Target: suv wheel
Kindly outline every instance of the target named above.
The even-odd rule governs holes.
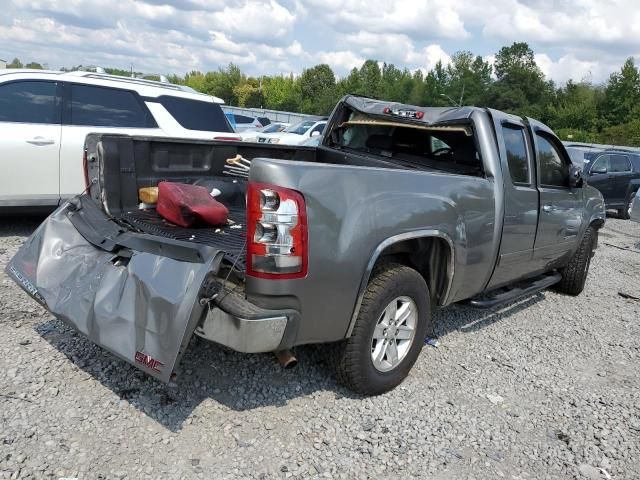
[[[351,337],[337,344],[332,358],[339,382],[358,393],[368,395],[376,395],[392,389],[404,380],[419,356],[431,319],[429,290],[422,276],[416,271],[406,266],[398,264],[386,264],[384,268],[375,273],[365,292],[359,313]]]
[[[594,243],[597,233],[596,229],[592,227],[588,227],[577,250],[567,266],[560,270],[562,277],[561,281],[555,286],[555,290],[567,294],[577,296],[583,291],[591,261]]]

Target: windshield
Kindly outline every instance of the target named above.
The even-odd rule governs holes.
[[[317,122],[313,120],[305,120],[291,126],[284,130],[285,132],[289,133],[293,133],[299,135],[303,135]]]

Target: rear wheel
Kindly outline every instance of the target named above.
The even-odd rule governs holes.
[[[563,279],[554,287],[557,291],[574,296],[578,295],[583,291],[587,276],[593,251],[593,247],[597,233],[595,227],[588,227],[577,250],[567,266],[560,270]]]
[[[632,192],[627,200],[625,208],[621,209],[618,210],[618,216],[623,219],[627,220],[630,219],[630,216],[633,200],[635,196],[636,192]]]
[[[416,271],[406,266],[398,264],[388,264],[375,274],[366,289],[358,316],[351,337],[336,345],[332,357],[338,380],[344,385],[358,393],[369,395],[380,394],[393,388],[402,382],[418,358],[431,321],[430,298],[428,287],[422,276]]]

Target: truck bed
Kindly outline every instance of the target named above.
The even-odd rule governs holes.
[[[179,227],[165,220],[153,209],[131,211],[119,214],[115,217],[119,223],[124,223],[136,230],[145,233],[176,240],[204,244],[225,251],[225,259],[234,264],[241,270],[245,270],[246,216],[246,210],[242,208],[229,208],[229,224],[221,227],[210,227],[206,226],[190,228]]]

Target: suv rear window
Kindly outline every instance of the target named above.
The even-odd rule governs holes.
[[[235,120],[238,123],[242,123],[249,124],[254,122],[254,118],[250,117],[244,115],[234,114]]]
[[[151,128],[157,126],[146,110],[144,106],[135,93],[125,90],[78,84],[70,84],[71,112],[71,125],[96,126],[131,128]]]
[[[183,128],[191,130],[232,133],[234,131],[230,126],[224,113],[219,105],[215,103],[169,96],[161,96],[158,100]]]

